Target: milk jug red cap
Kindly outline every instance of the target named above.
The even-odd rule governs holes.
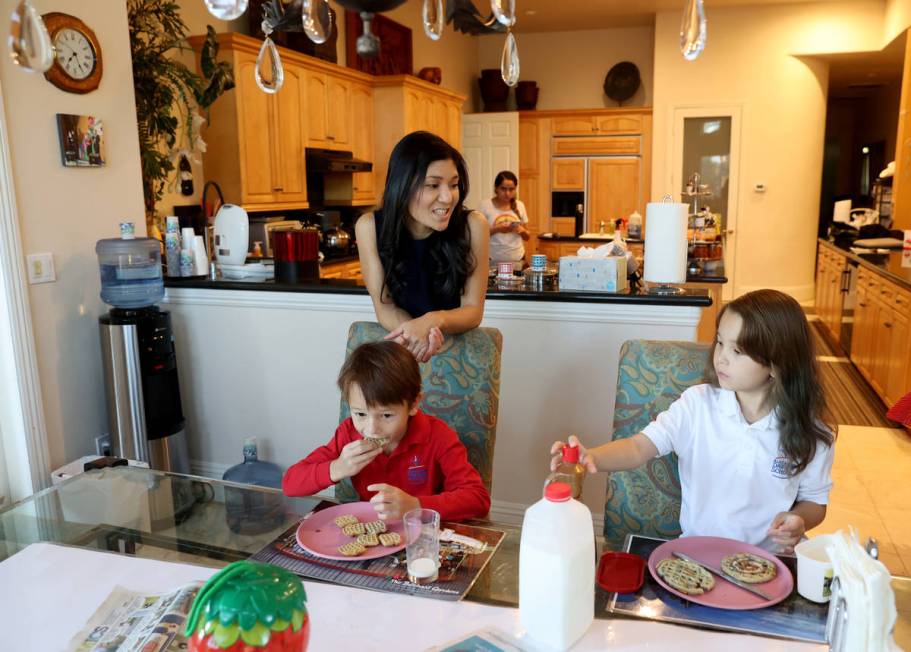
[[[572,489],[569,484],[560,482],[554,482],[545,486],[544,496],[548,501],[555,502],[564,502],[569,500],[572,495]]]
[[[568,444],[564,444],[562,450],[562,461],[565,462],[576,464],[579,462],[579,448],[576,446],[572,446]]]

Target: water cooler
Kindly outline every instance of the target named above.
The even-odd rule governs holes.
[[[158,240],[148,238],[132,238],[128,232],[125,238],[100,240],[96,246],[101,274],[101,298],[113,308],[99,319],[109,427],[114,455],[148,462],[153,469],[189,474],[189,458],[184,418],[180,399],[177,365],[169,312],[154,306],[164,295]]]

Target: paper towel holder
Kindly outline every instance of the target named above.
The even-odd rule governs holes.
[[[685,293],[683,289],[665,282],[660,282],[656,285],[651,285],[650,283],[646,294],[660,296],[673,296]],[[674,203],[674,198],[670,193],[666,193],[661,199],[661,203]]]

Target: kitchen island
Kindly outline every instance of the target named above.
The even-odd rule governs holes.
[[[239,462],[244,438],[258,436],[260,456],[287,467],[330,438],[338,423],[339,393],[334,383],[344,357],[349,325],[355,321],[375,321],[372,303],[364,287],[348,280],[322,279],[316,283],[282,285],[268,280],[168,280],[163,308],[171,311],[193,471],[218,478],[227,467]],[[712,303],[706,291],[690,291],[675,297],[655,297],[634,292],[621,294],[502,287],[493,282],[488,292],[483,325],[500,329],[503,335],[499,412],[494,467],[492,514],[517,523],[526,506],[539,499],[548,468],[550,443],[575,432],[587,442],[606,441],[611,431],[620,345],[627,339],[693,340],[702,309]],[[603,511],[606,479],[603,475],[586,482],[584,499],[598,519]]]

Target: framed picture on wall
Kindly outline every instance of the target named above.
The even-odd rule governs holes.
[[[105,146],[102,120],[98,117],[67,114],[57,114],[58,135],[63,166],[69,167],[101,167],[105,165]]]

